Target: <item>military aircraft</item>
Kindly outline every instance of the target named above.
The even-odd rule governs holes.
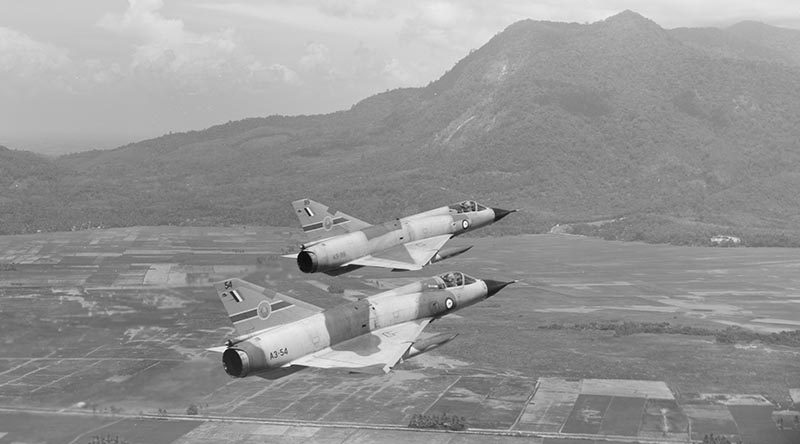
[[[431,350],[452,340],[456,334],[441,334],[425,337],[419,336],[429,323],[448,314],[486,299],[513,282],[477,279],[460,272],[450,272],[416,282],[326,310],[238,279],[215,283],[215,287],[238,336],[227,341],[225,346],[208,349],[222,353],[223,366],[228,375],[239,378],[253,375],[268,379],[276,379],[306,368],[340,369],[359,373],[384,374],[401,361]]]
[[[507,210],[487,207],[470,200],[438,208],[378,225],[373,225],[309,199],[301,199],[291,203],[309,240],[296,255],[286,255],[296,258],[299,269],[306,273],[323,272],[330,275],[339,275],[366,266],[388,268],[394,270],[418,270],[427,264],[437,262],[469,250],[473,246],[466,246],[441,249],[451,237],[491,224],[518,210]]]

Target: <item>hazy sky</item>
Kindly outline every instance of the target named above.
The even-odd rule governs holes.
[[[626,9],[634,10],[666,28],[685,26],[726,26],[748,18],[783,27],[800,28],[800,3],[796,0],[578,0],[512,1],[331,0],[0,0],[0,144],[29,149],[48,140],[63,144],[91,144],[87,148],[115,146],[172,131],[186,131],[251,116],[324,113],[347,108],[372,94],[401,86],[424,86],[513,22],[524,18],[573,22],[595,22]]]

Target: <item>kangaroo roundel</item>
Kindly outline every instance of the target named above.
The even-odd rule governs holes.
[[[265,300],[259,303],[257,307],[257,314],[260,319],[264,320],[268,318],[270,316],[271,312],[271,306],[269,302]]]
[[[462,221],[462,228],[465,230],[469,228],[470,224],[469,220],[465,219],[463,220]]]
[[[447,310],[450,310],[454,308],[455,304],[455,303],[453,299],[448,297],[445,302],[445,306]]]

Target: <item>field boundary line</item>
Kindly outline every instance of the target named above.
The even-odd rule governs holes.
[[[534,388],[521,409],[515,420],[509,428],[508,430],[510,431],[517,427],[519,422],[524,414],[527,407],[530,403],[540,387],[540,380],[537,378]]]
[[[0,412],[17,413],[27,413],[45,415],[86,416],[125,419],[141,419],[170,421],[183,421],[275,425],[280,425],[294,427],[312,427],[346,429],[381,430],[404,431],[422,433],[435,433],[461,435],[495,436],[566,439],[583,439],[597,441],[610,441],[647,444],[680,443],[685,443],[685,440],[677,440],[611,435],[597,435],[573,433],[523,431],[510,431],[502,429],[486,429],[476,428],[459,431],[411,428],[403,425],[391,424],[373,424],[342,422],[330,422],[299,420],[290,420],[244,417],[204,416],[186,415],[171,415],[119,413],[114,414],[87,412],[76,410],[57,410],[42,408],[16,408],[4,406],[0,406]]]

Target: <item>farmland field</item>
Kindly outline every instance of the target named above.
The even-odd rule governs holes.
[[[496,433],[495,442],[557,442],[594,436],[598,439],[647,442],[701,440],[705,434],[725,435],[745,442],[800,443],[800,433],[786,420],[781,431],[775,417],[793,418],[790,390],[800,388],[800,349],[762,343],[717,343],[712,336],[643,333],[618,336],[612,331],[570,326],[629,321],[719,330],[733,325],[764,334],[800,328],[800,254],[794,249],[711,249],[610,242],[573,236],[542,235],[453,239],[452,245],[476,245],[469,253],[409,274],[364,269],[339,277],[301,274],[291,260],[278,257],[295,247],[300,236],[295,230],[256,227],[218,228],[139,227],[133,228],[0,237],[0,442],[89,442],[92,436],[116,435],[131,442],[216,442],[222,435],[231,442],[275,441],[298,442],[396,441],[487,442],[488,435],[450,434],[410,430],[406,427],[414,414],[462,416],[472,433]],[[276,381],[231,379],[223,372],[219,356],[204,349],[221,344],[233,331],[210,282],[236,276],[327,308],[349,299],[455,268],[480,278],[521,281],[488,300],[430,324],[428,331],[460,334],[444,347],[404,362],[385,377],[306,370]],[[340,295],[326,291],[332,283],[346,290]]]

